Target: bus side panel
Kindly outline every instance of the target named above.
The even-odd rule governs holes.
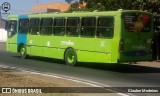
[[[94,58],[98,60],[96,61],[99,62],[111,63],[111,46],[112,42],[111,44],[112,39],[110,38],[111,39],[107,38],[97,38],[95,43],[96,45],[96,50],[95,54],[96,58]]]
[[[98,60],[94,59],[96,58],[95,53],[96,52],[83,51],[77,51],[77,55],[79,63],[80,62],[96,62]]]
[[[43,53],[43,46],[44,48],[43,44],[43,40],[40,35],[28,35],[28,42],[27,40],[29,48],[27,49],[30,49],[30,55],[40,56],[44,56]]]
[[[119,45],[121,30],[121,14],[119,13],[117,13],[114,19],[114,33],[111,43],[111,55],[112,53],[111,58],[111,62],[114,63],[118,63],[119,53]]]
[[[43,46],[45,46],[44,49],[43,53],[45,57],[47,57],[61,59],[63,60],[64,59],[64,55],[65,49],[68,47],[64,45],[64,46],[61,45],[61,41],[64,41],[65,39],[65,37],[61,36],[48,36],[50,37],[46,36],[42,36],[43,40]]]
[[[77,55],[78,61],[83,62],[95,62],[96,61],[95,57],[96,59],[95,52],[95,38],[93,37],[79,37],[78,39],[77,37],[77,41],[75,38],[75,46],[74,46],[77,51]]]
[[[7,51],[12,52],[17,52],[17,34],[15,34],[12,38],[8,38],[7,43]]]

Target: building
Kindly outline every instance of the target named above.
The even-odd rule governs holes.
[[[39,4],[37,5],[32,7],[32,8],[35,14],[36,13],[43,13],[56,12],[64,12],[68,11],[71,5],[72,4],[64,3],[66,4],[59,2],[55,3],[43,4]]]
[[[59,2],[55,2],[57,3],[42,4],[39,4],[32,7],[33,11],[33,13],[43,13],[58,12],[65,12],[69,10],[71,6],[71,4],[65,3],[66,4]],[[78,9],[79,8],[85,7],[87,3],[85,2],[80,2],[79,5]]]
[[[5,29],[6,21],[4,19],[0,19],[0,42],[6,42],[7,38],[7,31]]]
[[[0,19],[0,28],[5,29],[6,20],[2,19]]]

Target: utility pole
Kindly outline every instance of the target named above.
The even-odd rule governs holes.
[[[37,2],[37,8],[38,10],[37,10],[39,14],[39,11],[38,7],[39,1],[37,0],[36,4]]]
[[[2,6],[0,6],[0,18],[1,20],[2,16],[1,12]]]

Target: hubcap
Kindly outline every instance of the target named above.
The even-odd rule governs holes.
[[[75,58],[74,53],[70,52],[69,51],[67,58],[67,59],[69,63],[73,63]]]
[[[24,56],[25,54],[25,48],[22,48],[21,51],[21,55]]]

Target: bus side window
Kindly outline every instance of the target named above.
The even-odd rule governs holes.
[[[94,17],[84,17],[82,18],[82,22],[81,26],[82,24],[81,31],[81,36],[88,37],[94,37],[95,36],[96,24],[96,18]]]
[[[20,19],[19,26],[19,33],[22,33],[27,34],[28,33],[29,25],[29,20],[27,19]]]
[[[43,18],[42,20],[41,18],[41,22],[40,31],[41,35],[52,35],[52,20],[53,22],[52,18]]]
[[[69,36],[79,36],[79,33],[80,21],[79,17],[70,17],[68,18],[67,19],[67,24],[66,35]]]
[[[55,35],[61,36],[65,35],[65,21],[66,21],[64,17],[58,17],[60,18],[55,18],[54,20],[53,33]]]
[[[37,18],[31,18],[30,20],[29,33],[32,35],[39,35],[40,34],[39,29],[39,19]]]
[[[114,18],[110,16],[111,17],[99,17],[98,19],[97,32],[96,36],[100,38],[112,38],[113,37],[114,29]]]

